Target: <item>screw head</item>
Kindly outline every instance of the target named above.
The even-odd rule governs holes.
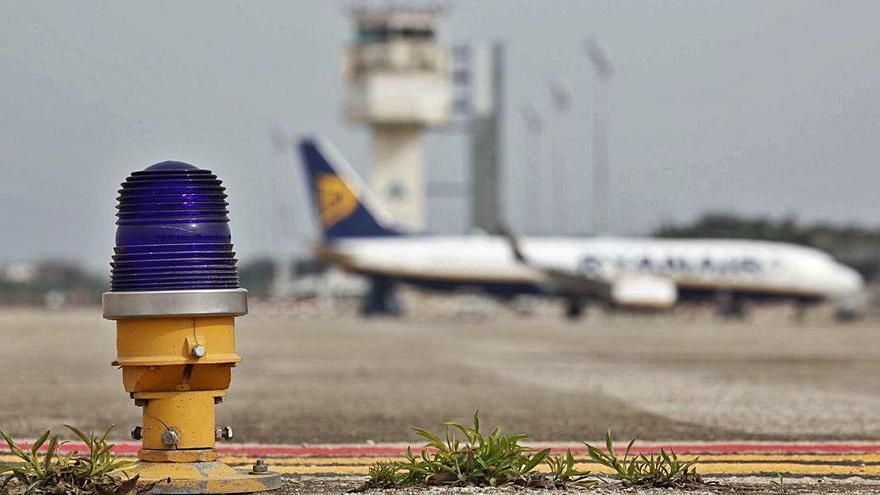
[[[166,446],[170,447],[174,446],[178,443],[179,437],[177,431],[168,429],[164,431],[161,435],[160,439],[162,443]]]
[[[130,433],[133,440],[141,440],[142,438],[142,427],[140,426],[136,426],[136,427],[132,429]]]
[[[192,348],[192,349],[191,353],[194,358],[201,358],[205,356],[207,351],[206,352],[206,347],[202,345],[197,345]]]

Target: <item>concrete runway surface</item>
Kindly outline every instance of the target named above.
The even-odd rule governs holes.
[[[508,313],[486,321],[470,321],[442,315],[421,318],[363,320],[353,317],[301,317],[260,305],[238,321],[238,348],[245,361],[234,370],[229,396],[218,408],[218,422],[234,426],[237,441],[286,443],[321,442],[407,441],[414,439],[409,426],[435,427],[444,418],[466,421],[479,408],[485,425],[502,424],[508,431],[527,432],[535,440],[600,439],[611,424],[618,439],[665,440],[880,440],[880,330],[875,319],[843,325],[817,321],[798,326],[781,316],[750,323],[721,322],[706,318],[613,316],[572,323],[552,317],[520,318]],[[116,423],[118,439],[139,422],[139,412],[122,388],[120,372],[109,366],[115,355],[114,324],[100,319],[100,308],[66,312],[0,311],[0,427],[16,436],[31,437],[48,428],[59,431],[65,422],[93,430]]]
[[[706,315],[596,316],[573,323],[548,315],[526,318],[502,311],[487,320],[474,320],[443,312],[395,320],[298,313],[258,304],[248,316],[238,319],[238,348],[245,361],[234,370],[230,394],[218,410],[218,423],[234,426],[237,441],[294,444],[384,442],[418,442],[409,426],[436,428],[442,419],[466,420],[478,408],[485,426],[503,425],[507,431],[527,432],[534,441],[553,444],[600,439],[610,424],[622,444],[630,438],[679,444],[703,441],[828,442],[864,445],[880,440],[880,336],[876,319],[841,325],[824,318],[812,318],[799,326],[783,315],[755,316],[748,322],[723,322]],[[122,389],[120,372],[109,366],[115,355],[114,324],[101,319],[99,308],[72,311],[4,310],[0,316],[0,428],[18,438],[32,438],[48,428],[61,433],[63,422],[94,430],[116,423],[115,439],[125,439],[130,428],[139,423],[139,412]],[[846,493],[864,488],[841,480],[854,475],[866,480],[880,475],[880,453],[814,452],[803,458],[719,458],[703,466],[714,474],[767,475],[767,470],[834,480],[836,489]],[[336,459],[330,473],[317,461],[285,461],[282,471],[297,477],[284,488],[292,494],[316,489],[332,474],[361,475],[366,462]],[[737,473],[733,465],[756,465],[752,471]],[[352,484],[344,479],[336,488]]]

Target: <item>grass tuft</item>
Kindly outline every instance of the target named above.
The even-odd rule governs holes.
[[[133,493],[142,494],[151,491],[153,486],[137,487],[138,476],[130,478],[117,476],[112,473],[132,465],[133,461],[121,460],[111,453],[113,445],[108,443],[106,439],[112,429],[112,425],[99,436],[93,433],[87,435],[76,428],[69,425],[64,426],[86,444],[88,451],[82,454],[75,452],[64,454],[58,449],[66,442],[59,442],[58,438],[47,431],[36,440],[30,449],[23,449],[9,436],[0,430],[0,434],[10,450],[21,462],[14,464],[0,466],[0,476],[4,477],[0,485],[0,493],[8,493],[28,495],[57,495],[74,493],[80,495],[125,495]],[[38,452],[43,445],[47,445],[45,453]]]
[[[586,485],[595,481],[588,480],[589,472],[580,471],[575,468],[574,458],[570,451],[564,456],[550,456],[550,448],[538,451],[519,444],[527,435],[517,434],[506,435],[499,426],[489,434],[484,434],[480,429],[479,411],[475,411],[472,425],[468,426],[452,421],[444,421],[445,431],[439,434],[420,428],[412,429],[427,442],[418,454],[414,454],[411,448],[407,448],[406,461],[400,462],[379,461],[369,469],[369,479],[364,488],[385,488],[440,485],[445,486],[488,486],[492,487],[510,484],[528,487],[554,488],[577,484]],[[549,473],[542,473],[537,469],[544,464],[548,465]]]
[[[371,488],[388,489],[394,488],[400,486],[400,478],[398,473],[399,463],[388,461],[378,461],[369,467],[368,473],[369,477],[369,484]]]
[[[520,445],[527,435],[506,435],[499,426],[490,434],[486,435],[480,430],[479,411],[476,411],[470,427],[451,421],[444,421],[445,431],[439,434],[420,428],[412,429],[427,442],[417,455],[408,447],[404,462],[378,461],[369,468],[369,479],[358,491],[374,488],[380,489],[420,486],[498,486],[510,484],[530,488],[563,488],[574,485],[587,486],[600,481],[618,481],[627,487],[679,488],[704,484],[696,469],[696,460],[680,461],[675,452],[662,449],[659,454],[630,455],[635,440],[630,441],[621,458],[615,450],[611,429],[606,434],[604,451],[585,442],[590,458],[595,462],[614,471],[610,478],[577,469],[575,458],[569,449],[565,455],[552,456],[549,448],[539,451]]]
[[[622,458],[618,457],[614,449],[611,429],[609,428],[606,435],[605,441],[607,452],[585,443],[591,458],[594,462],[614,470],[613,476],[626,486],[637,487],[676,488],[704,484],[696,470],[696,459],[687,462],[679,461],[675,452],[667,452],[662,449],[659,454],[641,455],[630,457],[630,452],[635,440],[629,442]]]

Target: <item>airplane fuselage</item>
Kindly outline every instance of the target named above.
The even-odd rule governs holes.
[[[542,269],[558,270],[613,282],[627,277],[649,276],[667,279],[675,284],[679,300],[727,293],[766,298],[787,298],[805,301],[836,299],[858,292],[862,286],[862,279],[854,270],[835,261],[822,251],[784,243],[737,240],[698,239],[525,237],[520,240],[521,250],[532,262],[533,266],[526,266],[516,260],[506,240],[495,236],[426,236],[345,239],[320,247],[319,253],[355,272],[388,278],[423,287],[442,290],[471,289],[502,296],[549,293]]]

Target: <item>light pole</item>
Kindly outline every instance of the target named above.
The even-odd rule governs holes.
[[[273,183],[274,192],[274,199],[271,205],[273,209],[271,218],[277,222],[271,230],[270,237],[272,244],[272,252],[275,263],[273,279],[270,288],[270,297],[282,299],[289,299],[292,295],[294,284],[292,279],[293,275],[293,254],[291,235],[296,236],[296,232],[291,230],[292,222],[292,206],[288,200],[289,182],[290,184],[287,162],[291,149],[292,151],[290,134],[282,126],[275,124],[270,129],[269,134],[275,157],[275,166],[279,168],[272,172],[276,179]]]
[[[608,124],[609,118],[607,85],[613,76],[613,67],[607,58],[604,52],[594,39],[586,39],[585,48],[593,69],[595,80],[593,91],[593,130],[592,143],[593,165],[592,183],[593,195],[593,228],[594,234],[608,234],[609,216],[610,180],[608,158]]]
[[[546,225],[547,213],[541,200],[545,183],[544,171],[542,167],[542,137],[544,126],[543,119],[532,103],[526,103],[520,107],[520,114],[523,120],[527,136],[524,142],[526,146],[525,153],[527,166],[522,181],[522,195],[521,202],[523,206],[524,226],[529,232],[536,232],[541,225]],[[529,215],[528,209],[531,204],[538,204],[538,210],[536,215]],[[535,174],[535,182],[536,188],[531,188],[529,173]],[[531,194],[536,201],[530,201],[530,193],[534,193],[537,189],[537,195]]]
[[[558,77],[553,77],[548,84],[553,108],[550,133],[551,141],[550,187],[548,196],[552,202],[552,214],[551,223],[553,234],[559,234],[559,224],[560,216],[559,203],[567,199],[567,193],[559,182],[559,174],[560,170],[565,175],[565,163],[560,148],[560,140],[563,118],[570,108],[571,104],[571,97],[569,89],[563,80]]]

